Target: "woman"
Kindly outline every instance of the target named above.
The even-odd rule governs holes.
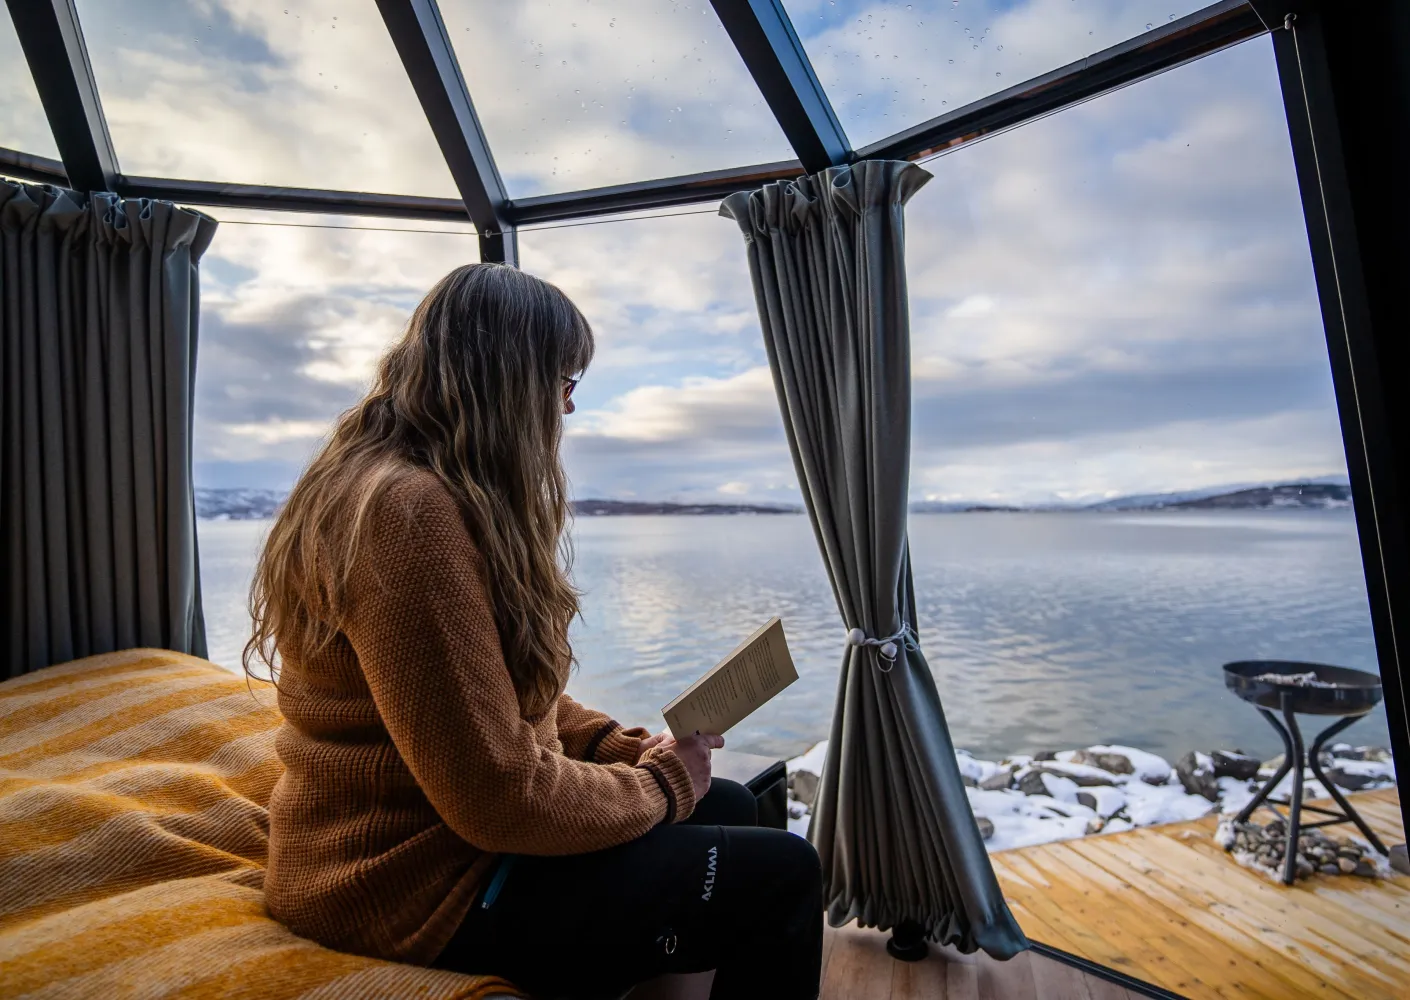
[[[279,754],[286,768],[272,795],[266,897],[271,913],[297,933],[343,951],[506,978],[537,995],[612,996],[657,975],[717,969],[713,997],[814,998],[818,990],[822,927],[819,865],[811,845],[786,833],[757,828],[752,796],[738,785],[711,781],[709,752],[724,740],[701,734],[679,739],[623,727],[563,694],[573,657],[567,630],[579,604],[562,556],[569,503],[558,450],[573,388],[593,355],[593,336],[583,316],[558,288],[507,266],[470,265],[451,272],[419,304],[402,339],[384,356],[372,391],[345,415],[300,479],[271,529],[251,588],[255,630],[245,660],[279,666]]]

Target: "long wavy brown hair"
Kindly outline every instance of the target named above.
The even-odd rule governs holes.
[[[338,634],[346,607],[346,587],[369,509],[380,494],[415,467],[432,471],[456,499],[486,564],[492,607],[507,665],[526,715],[544,710],[561,691],[573,659],[566,632],[580,605],[568,575],[571,554],[564,531],[570,515],[566,477],[560,461],[565,377],[580,375],[592,358],[595,343],[588,322],[557,287],[507,265],[476,264],[458,268],[439,281],[417,307],[402,338],[382,357],[372,388],[362,401],[341,416],[275,518],[256,568],[249,601],[254,628],[242,658],[248,674],[260,660],[277,683],[279,661],[290,653],[305,657],[325,647]]]

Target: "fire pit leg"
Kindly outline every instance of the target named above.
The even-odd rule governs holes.
[[[1284,883],[1290,886],[1294,884],[1296,877],[1304,778],[1304,746],[1301,734],[1288,692],[1282,692],[1281,699],[1283,712],[1293,744],[1292,759],[1297,762],[1293,771],[1293,784],[1288,805],[1287,836],[1285,844]]]
[[[1329,739],[1363,717],[1361,716],[1347,716],[1317,736],[1312,745],[1308,758],[1308,764],[1316,777],[1326,789],[1347,818],[1353,822],[1376,850],[1383,855],[1388,855],[1388,850],[1380,839],[1348,801],[1337,786],[1327,778],[1322,769],[1318,758],[1323,745]]]
[[[1293,742],[1288,731],[1269,710],[1258,708],[1259,713],[1278,733],[1284,744],[1285,749],[1283,762],[1272,778],[1265,783],[1237,816],[1235,822],[1246,823],[1257,808],[1261,805],[1292,767],[1292,763],[1295,758]]]

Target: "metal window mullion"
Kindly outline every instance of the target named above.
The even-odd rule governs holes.
[[[853,155],[849,141],[780,0],[711,0],[717,15],[804,168],[808,174],[849,161]]]
[[[1403,229],[1410,221],[1402,180],[1410,159],[1403,137],[1410,128],[1410,101],[1402,88],[1410,73],[1410,16],[1386,4],[1344,5],[1336,0],[1259,0],[1253,5],[1271,29],[1340,419],[1389,730],[1398,778],[1410,782],[1410,522],[1405,505],[1410,499],[1410,407],[1393,386],[1406,368],[1402,318],[1403,276],[1409,264]],[[1410,800],[1401,799],[1402,815],[1410,827]]]
[[[442,18],[436,0],[377,0],[379,9],[465,205],[465,209],[480,233],[481,259],[517,264],[517,240],[507,212],[509,200],[472,102]]]
[[[118,163],[73,0],[7,0],[8,9],[66,171],[69,184],[80,191],[112,191],[118,174]]]

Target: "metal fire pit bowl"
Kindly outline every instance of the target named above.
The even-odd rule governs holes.
[[[1385,856],[1388,850],[1321,767],[1319,756],[1325,743],[1364,716],[1382,700],[1381,678],[1368,672],[1316,663],[1265,660],[1232,662],[1223,667],[1227,687],[1245,701],[1252,703],[1280,736],[1285,748],[1283,763],[1235,819],[1242,824],[1262,805],[1287,822],[1287,833],[1283,882],[1291,886],[1295,880],[1298,837],[1302,830],[1352,821],[1375,849]],[[1340,811],[1303,804],[1304,771],[1309,767],[1339,807]],[[1310,748],[1305,748],[1296,713],[1342,717],[1316,737]],[[1294,771],[1292,793],[1287,800],[1270,800],[1269,794],[1290,771]],[[1302,824],[1302,810],[1321,814],[1329,818]],[[1289,808],[1286,818],[1274,807],[1280,805]],[[1281,723],[1274,712],[1282,714]]]
[[[1284,710],[1283,697],[1287,695],[1293,712],[1305,714],[1344,716],[1367,714],[1382,698],[1382,684],[1379,676],[1364,671],[1310,662],[1265,660],[1232,662],[1223,667],[1227,687],[1241,698],[1265,709]],[[1271,675],[1295,677],[1315,674],[1316,683],[1277,682],[1267,678]]]

